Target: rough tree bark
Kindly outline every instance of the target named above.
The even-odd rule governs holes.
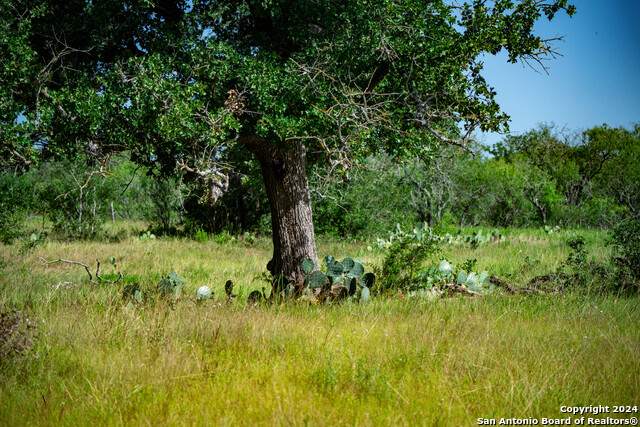
[[[257,137],[241,137],[241,143],[259,160],[271,211],[273,240],[273,256],[266,268],[273,274],[281,274],[298,284],[305,280],[300,263],[307,258],[311,258],[318,266],[318,261],[312,215],[310,192],[305,166],[306,149],[302,142],[287,142],[277,146]]]

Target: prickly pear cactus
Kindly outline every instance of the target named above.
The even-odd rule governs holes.
[[[202,286],[197,290],[196,295],[196,301],[202,301],[211,298],[213,294],[212,290],[208,287],[206,286]]]
[[[361,287],[365,287],[371,289],[372,287],[375,283],[375,274],[370,272],[365,274],[364,274],[358,283]]]
[[[467,275],[465,271],[460,271],[458,274],[456,282],[459,286],[460,285],[464,284],[467,280]]]
[[[303,272],[307,275],[311,274],[311,273],[316,267],[315,262],[311,259],[307,259],[303,260],[301,265]]]
[[[360,297],[360,301],[366,303],[370,298],[370,291],[368,287],[363,287],[361,291]]]
[[[344,271],[347,272],[351,270],[354,266],[355,265],[355,261],[351,258],[347,257],[342,262],[343,268],[344,266]]]
[[[360,263],[355,261],[353,265],[346,274],[347,277],[352,278],[357,278],[361,277],[364,273],[364,266]]]
[[[344,267],[342,263],[336,261],[336,262],[331,263],[327,268],[327,273],[326,273],[328,277],[338,277],[342,275],[344,271]]]
[[[160,281],[158,285],[158,289],[162,297],[173,296],[177,297],[180,291],[187,281],[182,277],[178,275],[174,270],[168,276]]]
[[[309,287],[313,289],[322,288],[327,282],[327,277],[325,273],[319,270],[316,270],[311,274],[309,280]]]
[[[446,276],[450,275],[452,273],[453,269],[451,265],[448,261],[443,259],[440,263],[438,269],[441,275]]]

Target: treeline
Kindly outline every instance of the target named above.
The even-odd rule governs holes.
[[[624,219],[640,217],[640,125],[636,124],[631,129],[602,126],[579,132],[572,132],[545,125],[519,136],[508,136],[494,147],[483,149],[474,156],[451,147],[432,156],[398,163],[387,157],[368,158],[363,170],[348,182],[316,188],[314,210],[319,231],[333,233],[364,234],[378,234],[392,228],[396,223],[413,226],[417,221],[446,226],[484,225],[502,227],[546,226],[609,228]]]
[[[326,167],[316,166],[309,171],[316,233],[343,236],[369,237],[383,234],[398,224],[411,226],[417,222],[446,226],[483,225],[505,227],[537,226],[590,227],[608,228],[623,219],[640,217],[640,128],[638,124],[630,128],[597,127],[581,132],[571,132],[545,125],[519,136],[508,136],[500,143],[488,149],[479,148],[475,156],[454,147],[449,147],[401,162],[384,155],[370,157],[347,175],[329,174]],[[201,189],[186,176],[163,176],[157,171],[138,167],[124,156],[110,159],[108,168],[80,154],[75,160],[52,160],[26,171],[5,171],[0,178],[0,237],[7,242],[25,232],[24,221],[26,217],[48,219],[56,232],[68,237],[86,238],[99,233],[103,223],[117,219],[139,219],[148,221],[157,233],[191,233],[201,230],[209,232],[270,231],[269,209],[258,166],[248,159],[230,175],[229,191],[212,208],[200,202]]]

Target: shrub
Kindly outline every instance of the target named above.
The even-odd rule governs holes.
[[[388,253],[384,258],[379,276],[380,290],[407,290],[415,287],[421,281],[426,280],[426,276],[419,273],[423,270],[422,266],[425,260],[436,254],[439,250],[439,243],[437,239],[428,232],[417,235],[406,235],[393,242],[389,248]]]
[[[614,253],[613,261],[618,271],[621,280],[630,281],[640,281],[640,219],[634,219],[621,223],[612,230],[609,242],[613,247]]]

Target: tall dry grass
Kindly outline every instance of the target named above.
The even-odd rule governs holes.
[[[370,303],[329,306],[286,305],[246,307],[243,300],[250,290],[263,286],[259,278],[271,251],[267,242],[224,244],[176,239],[139,241],[129,237],[117,243],[81,242],[50,242],[23,256],[13,247],[0,247],[1,310],[17,307],[30,313],[38,326],[33,348],[25,355],[0,363],[0,425],[210,425],[476,425],[476,418],[567,418],[559,410],[561,405],[637,405],[640,398],[640,338],[638,298],[617,298],[576,292],[565,296],[460,298],[432,300],[391,297],[373,299]],[[516,281],[551,270],[566,258],[565,236],[548,236],[531,231],[509,235],[506,242],[473,250],[465,247],[447,247],[443,255],[457,263],[476,257],[479,267]],[[126,305],[121,298],[122,285],[93,285],[81,267],[59,264],[44,266],[34,257],[75,259],[96,266],[94,260],[115,256],[117,269],[127,273],[127,283],[137,282],[151,291],[161,276],[174,269],[188,280],[180,299],[173,304],[157,300],[138,305]],[[368,264],[379,263],[381,254],[358,242],[322,241],[319,253],[340,256],[360,254]],[[218,298],[201,304],[194,302],[195,288],[213,284]],[[229,303],[221,295],[225,280],[232,279],[242,291],[238,301]],[[588,235],[589,248],[596,258],[606,257],[602,234]]]

